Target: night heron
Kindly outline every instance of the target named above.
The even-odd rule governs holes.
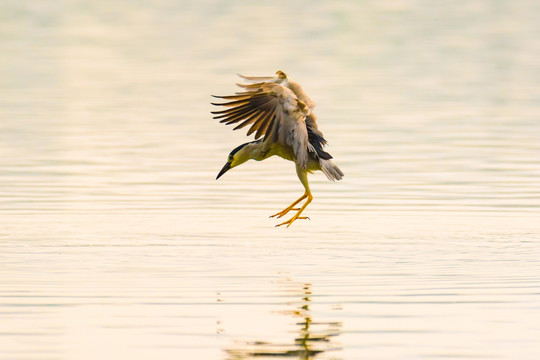
[[[240,76],[249,82],[249,84],[236,84],[245,90],[230,96],[213,96],[227,101],[211,104],[226,107],[226,109],[212,112],[214,119],[219,119],[220,123],[231,124],[237,124],[234,130],[250,125],[247,135],[255,134],[255,141],[248,142],[237,147],[229,154],[227,162],[217,176],[216,180],[229,170],[251,159],[261,161],[271,156],[276,155],[295,163],[298,177],[305,189],[305,193],[285,209],[271,216],[280,218],[292,210],[298,211],[293,217],[275,226],[285,225],[290,226],[296,219],[305,219],[301,214],[313,198],[309,186],[307,174],[320,169],[331,181],[342,179],[344,174],[332,161],[332,156],[322,149],[327,143],[317,125],[315,115],[312,111],[315,105],[303,91],[300,85],[290,80],[284,72],[278,70],[275,77],[258,77]],[[299,208],[294,207],[307,197],[306,202]]]

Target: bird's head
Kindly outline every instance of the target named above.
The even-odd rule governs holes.
[[[216,180],[218,179],[225,173],[229,170],[237,166],[242,164],[251,159],[254,158],[254,151],[257,143],[260,143],[260,141],[254,141],[256,142],[251,142],[243,144],[232,150],[229,155],[226,163],[221,170],[217,176]]]
[[[287,80],[287,76],[283,71],[279,70],[276,73],[278,80],[277,82],[280,83],[286,80]]]

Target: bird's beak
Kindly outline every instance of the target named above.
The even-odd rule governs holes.
[[[231,162],[227,162],[224,166],[219,173],[216,178],[216,180],[218,179],[231,168]]]

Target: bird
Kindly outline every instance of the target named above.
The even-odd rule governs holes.
[[[231,151],[225,164],[217,176],[216,180],[231,169],[251,160],[261,161],[275,155],[287,160],[294,162],[297,175],[305,190],[303,195],[286,208],[270,217],[280,218],[292,211],[297,211],[290,219],[276,225],[288,227],[298,219],[310,219],[301,215],[313,199],[308,180],[308,174],[320,170],[332,181],[341,180],[345,174],[332,160],[332,156],[324,150],[327,142],[318,127],[316,115],[312,112],[315,104],[304,92],[301,86],[289,78],[287,74],[280,70],[273,76],[262,77],[238,75],[247,83],[237,85],[244,90],[228,96],[211,95],[225,102],[211,102],[212,105],[224,107],[225,109],[211,112],[216,120],[227,125],[235,124],[234,131],[250,125],[247,135],[255,134],[255,140],[240,145]],[[305,203],[300,207],[295,207],[305,199]]]

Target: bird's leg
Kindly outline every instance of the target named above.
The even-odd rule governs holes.
[[[307,200],[304,204],[297,212],[292,218],[284,222],[277,225],[275,226],[278,227],[286,224],[288,228],[296,219],[306,219],[306,217],[300,217],[300,215],[311,201],[312,201],[313,197],[311,194],[312,193],[307,193]]]
[[[308,173],[305,168],[297,164],[296,166],[296,170],[298,177],[305,189],[304,195],[280,213],[275,215],[283,214],[281,216],[285,215],[288,211],[292,210],[294,206],[307,197],[307,199],[303,206],[302,206],[292,218],[275,226],[281,226],[286,224],[288,228],[295,220],[300,219],[306,219],[306,217],[301,217],[300,215],[311,201],[312,201],[313,197],[311,194],[307,176]]]
[[[300,210],[297,208],[298,209],[294,209],[294,206],[298,204],[300,202],[307,197],[308,197],[308,193],[306,191],[303,195],[289,206],[283,210],[282,211],[270,216],[271,217],[275,217],[280,218],[288,213],[289,211],[294,210]]]

